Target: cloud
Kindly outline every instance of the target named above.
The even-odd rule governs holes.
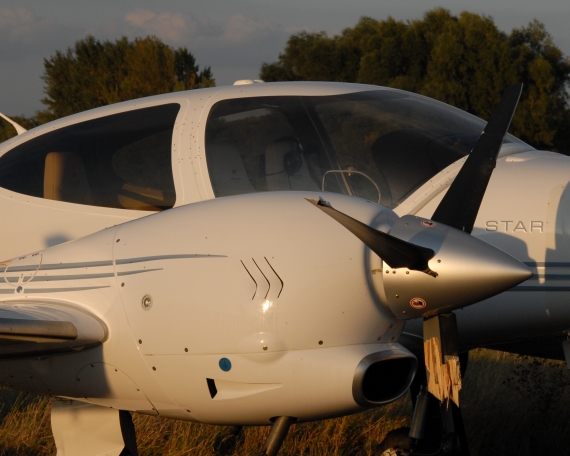
[[[0,36],[4,39],[12,42],[19,41],[31,41],[46,31],[53,27],[53,21],[39,18],[28,8],[24,7],[8,8],[0,8]]]
[[[64,43],[68,46],[73,44],[69,42],[71,36],[75,38],[79,29],[75,27],[59,24],[54,20],[37,16],[30,8],[24,7],[0,8],[0,60],[16,60],[33,55],[41,55],[58,48],[59,43]]]
[[[125,14],[123,23],[130,37],[153,34],[172,45],[185,46],[196,56],[201,64],[214,67],[233,65],[259,67],[262,61],[274,61],[290,35],[303,29],[286,27],[277,22],[236,13],[223,21],[216,21],[204,16],[163,11],[154,11],[138,8]]]
[[[153,34],[166,41],[179,45],[193,43],[200,43],[217,46],[224,45],[242,45],[249,42],[253,42],[267,36],[285,33],[285,27],[270,21],[247,17],[242,14],[233,15],[223,23],[216,23],[207,17],[190,14],[167,12],[157,12],[138,8],[124,15],[124,22],[131,33],[135,33],[139,35],[146,35]]]
[[[179,13],[173,13],[167,12],[157,13],[147,10],[141,9],[137,9],[126,14],[125,19],[126,23],[139,29],[143,30],[146,35],[155,35],[169,41],[178,42],[182,41],[188,34],[193,32],[192,24],[188,22],[185,16]]]
[[[208,18],[195,15],[169,12],[157,12],[139,8],[125,14],[124,21],[130,34],[145,35],[155,35],[165,41],[168,41],[174,44],[182,44],[192,40],[198,40],[216,35],[218,31]]]
[[[186,14],[178,12],[157,11],[138,8],[128,12],[123,16],[122,23],[108,23],[107,35],[125,34],[131,38],[149,35],[155,35],[172,46],[184,46],[193,53],[201,67],[211,66],[218,83],[227,83],[239,78],[236,74],[251,78],[257,77],[262,61],[275,61],[290,35],[304,29],[287,27],[277,22],[239,13],[221,20],[195,14]],[[111,28],[116,29],[112,33]]]
[[[225,41],[233,43],[241,43],[255,39],[265,35],[281,31],[278,24],[274,24],[266,20],[257,20],[243,16],[242,13],[231,17],[224,26],[224,32],[220,39],[221,41]]]

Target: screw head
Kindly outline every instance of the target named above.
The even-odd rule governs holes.
[[[149,295],[145,295],[142,299],[141,304],[143,309],[146,310],[150,310],[153,304],[152,297]]]

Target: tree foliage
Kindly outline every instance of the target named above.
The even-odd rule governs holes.
[[[409,22],[397,21],[392,18],[380,21],[365,16],[352,28],[347,28],[339,35],[330,37],[325,32],[313,33],[302,32],[291,36],[277,62],[262,64],[260,77],[266,81],[303,80],[354,82],[393,87],[418,93],[440,100],[487,119],[498,102],[506,85],[523,81],[525,88],[510,131],[536,147],[553,149],[570,154],[570,112],[568,102],[568,93],[570,78],[570,62],[555,44],[543,25],[536,20],[507,34],[499,30],[491,17],[465,12],[456,17],[444,9],[439,8],[427,12],[422,19]]]
[[[214,86],[215,82],[210,67],[200,71],[193,55],[184,47],[175,49],[165,44],[157,37],[151,36],[130,41],[125,37],[115,41],[98,41],[92,36],[88,36],[63,52],[58,51],[48,59],[44,59],[45,72],[42,77],[45,84],[44,91],[46,96],[42,101],[48,108],[37,113],[37,120],[41,123],[89,109],[127,100],[175,91]]]

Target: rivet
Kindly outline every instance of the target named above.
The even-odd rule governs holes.
[[[149,295],[144,295],[142,299],[141,304],[144,310],[150,310],[153,304],[152,297]]]
[[[263,346],[263,350],[266,351],[267,351],[268,347],[267,346]]]
[[[120,240],[121,239],[117,239],[116,242],[118,243]]]
[[[441,260],[439,259],[436,261],[439,263],[441,263]]]
[[[321,344],[322,346],[323,342],[321,339],[318,343],[319,343],[320,346]]]
[[[91,364],[92,369],[94,366],[94,364]]]
[[[121,287],[124,287],[125,284],[123,283],[121,283]]]
[[[189,410],[185,410],[189,413],[191,413],[191,411]]]
[[[386,273],[389,274],[389,270],[386,270]]]
[[[16,291],[18,292],[16,293],[21,293],[23,289],[21,286],[18,286]]]
[[[397,298],[399,298],[399,295],[397,294],[394,296]]]
[[[141,344],[142,344],[142,340],[139,339],[138,343]]]
[[[183,349],[186,351],[184,352],[188,352],[188,348]]]
[[[406,274],[409,274],[409,271],[406,271]]]
[[[395,270],[391,272],[393,272],[394,275],[396,272]]]
[[[156,367],[152,366],[154,367],[152,367],[153,371],[156,371]]]

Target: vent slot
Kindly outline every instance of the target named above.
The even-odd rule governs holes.
[[[207,378],[207,384],[210,395],[213,400],[215,396],[216,396],[218,392],[217,389],[214,379]]]

